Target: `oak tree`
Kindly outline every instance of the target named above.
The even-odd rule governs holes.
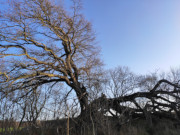
[[[82,82],[87,79],[86,75],[93,71],[98,66],[102,64],[99,58],[99,49],[95,44],[95,33],[92,29],[91,23],[86,20],[80,11],[81,5],[79,1],[73,0],[72,3],[71,12],[69,12],[60,4],[56,1],[46,0],[16,0],[10,2],[11,8],[1,11],[0,20],[0,58],[3,58],[8,68],[4,71],[0,72],[2,92],[7,95],[12,92],[21,90],[26,91],[26,94],[31,93],[35,87],[48,84],[52,86],[58,85],[60,82],[64,82],[68,86],[76,92],[81,108],[81,113],[87,109],[88,105],[88,95],[87,90]]]

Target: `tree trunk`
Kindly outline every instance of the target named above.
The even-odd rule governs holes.
[[[89,109],[88,105],[89,107],[88,102],[88,94],[85,87],[83,86],[84,85],[80,86],[80,83],[78,86],[74,87],[74,89],[78,98],[80,104],[81,112],[80,116],[84,116],[87,112],[88,109],[89,111],[88,107]]]

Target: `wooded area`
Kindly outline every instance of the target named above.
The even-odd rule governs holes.
[[[69,134],[86,135],[91,134],[96,135],[105,134],[114,135],[119,133],[123,125],[138,119],[144,119],[149,127],[153,127],[153,121],[159,119],[165,119],[169,120],[175,125],[180,124],[180,82],[180,70],[173,70],[169,73],[154,73],[147,75],[137,75],[133,73],[126,67],[119,67],[108,70],[103,69],[103,62],[100,57],[100,49],[96,44],[96,36],[90,22],[85,19],[81,12],[81,2],[77,0],[72,0],[72,6],[69,11],[59,1],[43,0],[16,0],[9,3],[9,8],[0,11],[0,111],[0,125],[1,129],[0,134],[32,134],[36,135],[45,134],[50,135]]]

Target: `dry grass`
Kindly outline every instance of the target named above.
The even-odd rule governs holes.
[[[144,120],[142,120],[136,121],[130,124],[126,125],[125,125],[122,127],[120,132],[119,135],[179,135],[180,133],[180,128],[177,127],[177,128],[174,126],[172,121],[164,119],[160,119],[158,120],[154,120],[153,124],[152,126],[148,125],[148,123]]]
[[[122,126],[118,129],[115,123],[116,123],[114,119],[111,119],[109,122],[102,126],[98,127],[93,127],[96,129],[92,129],[92,128],[91,124],[88,124],[83,127],[80,126],[76,127],[76,126],[70,118],[69,121],[69,132],[67,132],[67,119],[63,119],[65,120],[55,121],[51,121],[51,124],[55,125],[48,129],[49,128],[43,128],[47,131],[42,131],[44,132],[43,135],[57,135],[57,131],[57,127],[59,127],[59,133],[58,135],[68,135],[66,134],[73,135],[117,135],[180,135],[180,127],[175,127],[173,122],[169,120],[163,119],[155,119],[153,120],[153,124],[151,127],[149,124],[146,120],[142,119],[137,120]],[[23,132],[22,134],[20,133],[17,135],[24,135],[24,134],[28,135],[32,135],[30,132],[28,133]],[[41,133],[41,131],[39,131],[34,134],[33,135],[40,135]],[[64,127],[63,125],[64,123]]]

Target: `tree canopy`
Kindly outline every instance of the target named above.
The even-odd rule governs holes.
[[[58,85],[59,82],[64,82],[75,91],[79,99],[85,101],[80,102],[82,106],[87,103],[87,98],[83,99],[87,94],[84,86],[83,81],[87,79],[87,75],[91,72],[98,66],[101,66],[101,62],[98,56],[99,54],[99,50],[97,46],[95,46],[95,35],[90,23],[86,20],[80,12],[80,5],[77,1],[73,1],[72,12],[66,11],[63,6],[48,0],[24,0],[22,1],[12,1],[11,9],[1,13],[0,24],[0,51],[0,55],[8,66],[4,72],[1,71],[1,84],[2,88],[6,94],[13,91],[25,89],[29,92],[33,90],[34,88],[44,84]]]

